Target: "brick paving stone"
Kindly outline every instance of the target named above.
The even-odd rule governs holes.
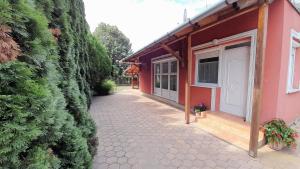
[[[289,160],[286,164],[279,160],[273,160],[271,157],[274,152],[269,150],[265,152],[265,148],[258,153],[262,154],[256,159],[249,157],[247,152],[221,140],[207,133],[192,123],[187,126],[184,121],[184,112],[182,111],[142,96],[139,91],[128,88],[122,88],[120,91],[112,95],[94,98],[90,111],[92,116],[96,123],[97,127],[97,135],[99,138],[99,146],[97,154],[94,159],[94,169],[172,169],[253,169],[300,169],[300,165],[294,165]],[[286,159],[293,159],[292,155]],[[273,164],[277,162],[282,165]]]

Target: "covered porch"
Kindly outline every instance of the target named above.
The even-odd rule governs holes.
[[[190,114],[190,124],[197,127],[218,138],[234,146],[242,149],[246,151],[250,150],[249,149],[250,137],[251,126],[250,122],[245,122],[245,118],[233,115],[229,113],[217,111],[205,111],[206,116],[204,117],[197,116],[194,114]],[[171,100],[167,99],[157,96],[143,93],[143,97],[144,96],[162,103],[166,104],[179,110],[184,111],[185,107]],[[261,129],[259,132],[258,144],[258,148],[264,147],[265,143],[264,134]]]
[[[191,109],[200,102],[204,102],[209,105],[209,109],[213,112],[225,112],[237,115],[250,124],[243,122],[243,125],[230,125],[237,122],[227,116],[224,118],[220,118],[220,113],[209,113],[208,119],[202,119],[202,124],[208,123],[213,128],[207,128],[210,132],[215,131],[212,124],[217,123],[222,123],[228,125],[223,127],[229,130],[235,128],[241,128],[241,133],[233,133],[233,135],[248,135],[249,136],[241,138],[248,141],[238,141],[243,143],[242,147],[249,150],[249,155],[253,157],[257,157],[257,151],[260,143],[259,134],[262,98],[262,88],[264,72],[264,63],[268,16],[268,10],[270,1],[250,1],[236,0],[229,3],[221,2],[209,11],[198,16],[136,53],[133,58],[129,58],[126,60],[141,64],[140,82],[142,91],[153,97],[157,97],[163,100],[165,99],[175,104],[183,105],[185,113],[185,123],[189,125],[192,120]],[[239,97],[245,99],[237,106],[231,106],[229,100],[227,104],[221,104],[226,102],[226,93],[234,94],[228,99],[234,102],[240,102]],[[200,77],[198,69],[210,69]],[[230,69],[230,63],[234,63],[238,61],[242,62],[235,64],[235,69]],[[230,80],[226,79],[227,75],[241,78]],[[241,25],[235,29],[230,29],[239,24]],[[224,79],[231,83],[224,82]],[[228,59],[232,57],[232,62]],[[239,95],[242,91],[244,95]],[[246,74],[247,78],[243,79]],[[229,137],[236,138],[235,136]]]

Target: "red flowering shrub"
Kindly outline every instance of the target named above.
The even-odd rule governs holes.
[[[277,119],[269,122],[264,126],[264,130],[267,140],[268,143],[284,143],[286,146],[291,147],[295,147],[296,145],[296,139],[298,136],[297,132],[291,128],[286,125],[286,124],[283,120]]]

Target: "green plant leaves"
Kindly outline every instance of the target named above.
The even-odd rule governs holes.
[[[96,151],[97,141],[95,124],[88,113],[88,108],[91,98],[91,93],[90,89],[94,87],[96,83],[101,82],[110,75],[111,61],[108,57],[105,50],[96,39],[91,36],[85,19],[84,8],[82,0],[69,1],[65,0],[18,0],[12,1],[0,0],[1,11],[0,16],[0,24],[9,25],[12,29],[11,36],[20,47],[22,53],[18,60],[0,64],[0,166],[4,168],[42,168],[80,168],[84,169],[91,168],[92,158]],[[55,37],[51,34],[51,27],[61,31],[61,34]]]
[[[269,122],[264,126],[265,130],[265,133],[267,140],[268,143],[283,143],[287,145],[289,147],[295,144],[296,142],[294,135],[297,133],[292,128],[288,127],[284,121],[279,119],[277,119]]]

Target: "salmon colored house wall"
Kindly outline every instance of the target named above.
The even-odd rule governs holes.
[[[291,29],[293,29],[300,33],[300,16],[287,0],[276,0],[270,5],[269,12],[269,19],[265,65],[264,64],[265,73],[263,79],[263,87],[262,110],[260,119],[261,123],[268,121],[274,118],[281,118],[289,122],[300,116],[300,92],[290,94],[286,94],[288,70],[290,43],[290,37]],[[197,33],[192,36],[192,46],[195,46],[212,41],[214,39],[219,39],[252,30],[257,28],[258,11],[254,11],[204,31]],[[151,59],[167,54],[165,50],[161,49],[157,51],[139,58],[139,61],[142,63],[140,77],[140,87],[141,91],[148,94],[152,94],[152,70]],[[205,103],[210,109],[211,103],[211,97],[212,89],[195,86],[191,86],[191,107],[201,102]],[[179,98],[178,100],[179,104],[184,105],[185,101],[185,92],[186,68],[179,67]],[[187,58],[186,53],[187,53],[186,48],[181,49],[181,41],[171,46],[174,51],[182,51],[182,56],[185,60]],[[215,101],[216,111],[220,111],[220,106],[221,88],[217,88]],[[192,78],[192,85],[195,84],[195,55],[193,55]],[[296,69],[300,68],[300,61],[298,62],[299,67]],[[187,40],[183,40],[185,45]]]
[[[195,46],[203,44],[211,41],[215,39],[220,39],[234,35],[252,30],[257,28],[257,25],[258,11],[254,11],[236,18],[214,27],[198,33],[192,36],[192,46]],[[191,86],[191,106],[194,106],[200,103],[203,103],[209,107],[207,108],[211,108],[211,96],[212,90],[211,88],[207,88],[195,86]],[[192,69],[192,85],[196,84],[195,83],[195,75],[196,57],[194,54],[195,50],[193,53],[192,64],[193,62]],[[222,89],[218,88],[216,94],[216,110],[220,110],[220,96],[221,90]],[[180,95],[180,100],[182,100],[183,101],[179,104],[184,104],[184,95]],[[179,89],[184,90],[184,84],[183,87]],[[230,29],[233,28],[235,29]]]
[[[262,108],[261,117],[260,119],[261,123],[268,121],[276,117],[278,92],[279,84],[280,77],[279,79],[279,75],[280,71],[281,53],[282,44],[281,44],[283,36],[283,2],[286,0],[276,0],[270,5],[269,10],[268,35],[267,33],[267,44],[264,69],[265,72],[263,80],[263,91]]]
[[[192,46],[195,46],[212,41],[214,39],[219,39],[223,38],[237,34],[249,31],[257,28],[258,11],[254,11],[247,14],[245,14],[236,18],[214,27],[198,33],[192,36]],[[139,60],[142,64],[143,62],[140,75],[140,87],[142,92],[149,94],[151,94],[153,89],[151,84],[153,83],[151,80],[152,73],[151,72],[151,59],[166,54],[165,50],[157,50],[159,51],[140,57]],[[201,102],[205,104],[210,108],[211,104],[211,89],[202,87],[192,86],[191,89],[191,107]],[[185,101],[185,90],[186,72],[186,68],[179,67],[179,98],[178,100],[179,104],[184,105]],[[220,101],[220,89],[217,90],[216,108],[218,109]],[[180,51],[180,42],[179,42],[171,46],[174,51]],[[192,73],[192,83],[194,83],[195,69],[195,64],[193,64]],[[181,56],[186,59],[186,49],[184,48],[182,53],[185,55]],[[195,63],[195,55],[193,55],[193,63]],[[186,40],[184,42],[186,45]]]
[[[284,10],[283,17],[283,34],[281,52],[281,53],[280,76],[277,105],[277,118],[281,118],[289,122],[292,122],[295,118],[300,117],[300,92],[290,94],[286,94],[287,83],[288,69],[289,55],[290,43],[290,39],[291,29],[298,31],[296,32],[300,32],[300,16],[288,1],[284,0],[282,3],[282,6]]]
[[[287,0],[276,0],[270,5],[269,12],[269,20],[267,42],[266,55],[264,68],[265,72],[263,79],[263,87],[262,110],[260,119],[261,123],[268,121],[274,118],[281,118],[289,122],[300,116],[300,92],[291,94],[286,94],[286,90],[288,70],[289,53],[290,45],[290,37],[291,29],[294,29],[300,33],[300,16]],[[215,39],[219,39],[227,37],[252,30],[257,28],[258,11],[256,10],[224,23],[193,35],[192,38],[192,46],[196,46],[205,43],[209,42]],[[148,94],[152,94],[152,70],[151,59],[168,53],[162,49],[144,56],[140,57],[139,60],[142,63],[140,77],[140,87],[141,91]],[[191,99],[191,107],[201,102],[205,103],[210,109],[211,103],[211,97],[212,89],[195,86],[193,85],[195,81],[195,55],[193,55],[192,76]],[[179,98],[178,100],[179,104],[184,105],[185,101],[185,92],[186,68],[179,67]],[[186,59],[186,48],[181,49],[181,41],[171,46],[174,51],[182,51],[183,56],[182,57]],[[217,88],[216,93],[216,98],[215,102],[217,111],[220,110],[220,106],[221,88]],[[185,45],[187,40],[183,40]]]
[[[269,19],[266,55],[263,95],[261,118],[261,123],[271,120],[275,118],[279,118],[283,119],[288,122],[292,122],[296,118],[300,116],[300,93],[286,94],[287,87],[288,71],[289,60],[290,40],[291,28],[299,32],[300,32],[300,16],[292,6],[287,0],[275,0],[271,5],[269,9],[270,10]]]
[[[151,83],[152,75],[152,71],[151,59],[159,56],[167,54],[168,53],[162,50],[158,50],[157,52],[154,52],[144,56],[144,57],[139,58],[139,62],[143,64],[139,67],[141,67],[139,80],[140,90],[145,93],[150,94],[152,94],[152,81]]]

